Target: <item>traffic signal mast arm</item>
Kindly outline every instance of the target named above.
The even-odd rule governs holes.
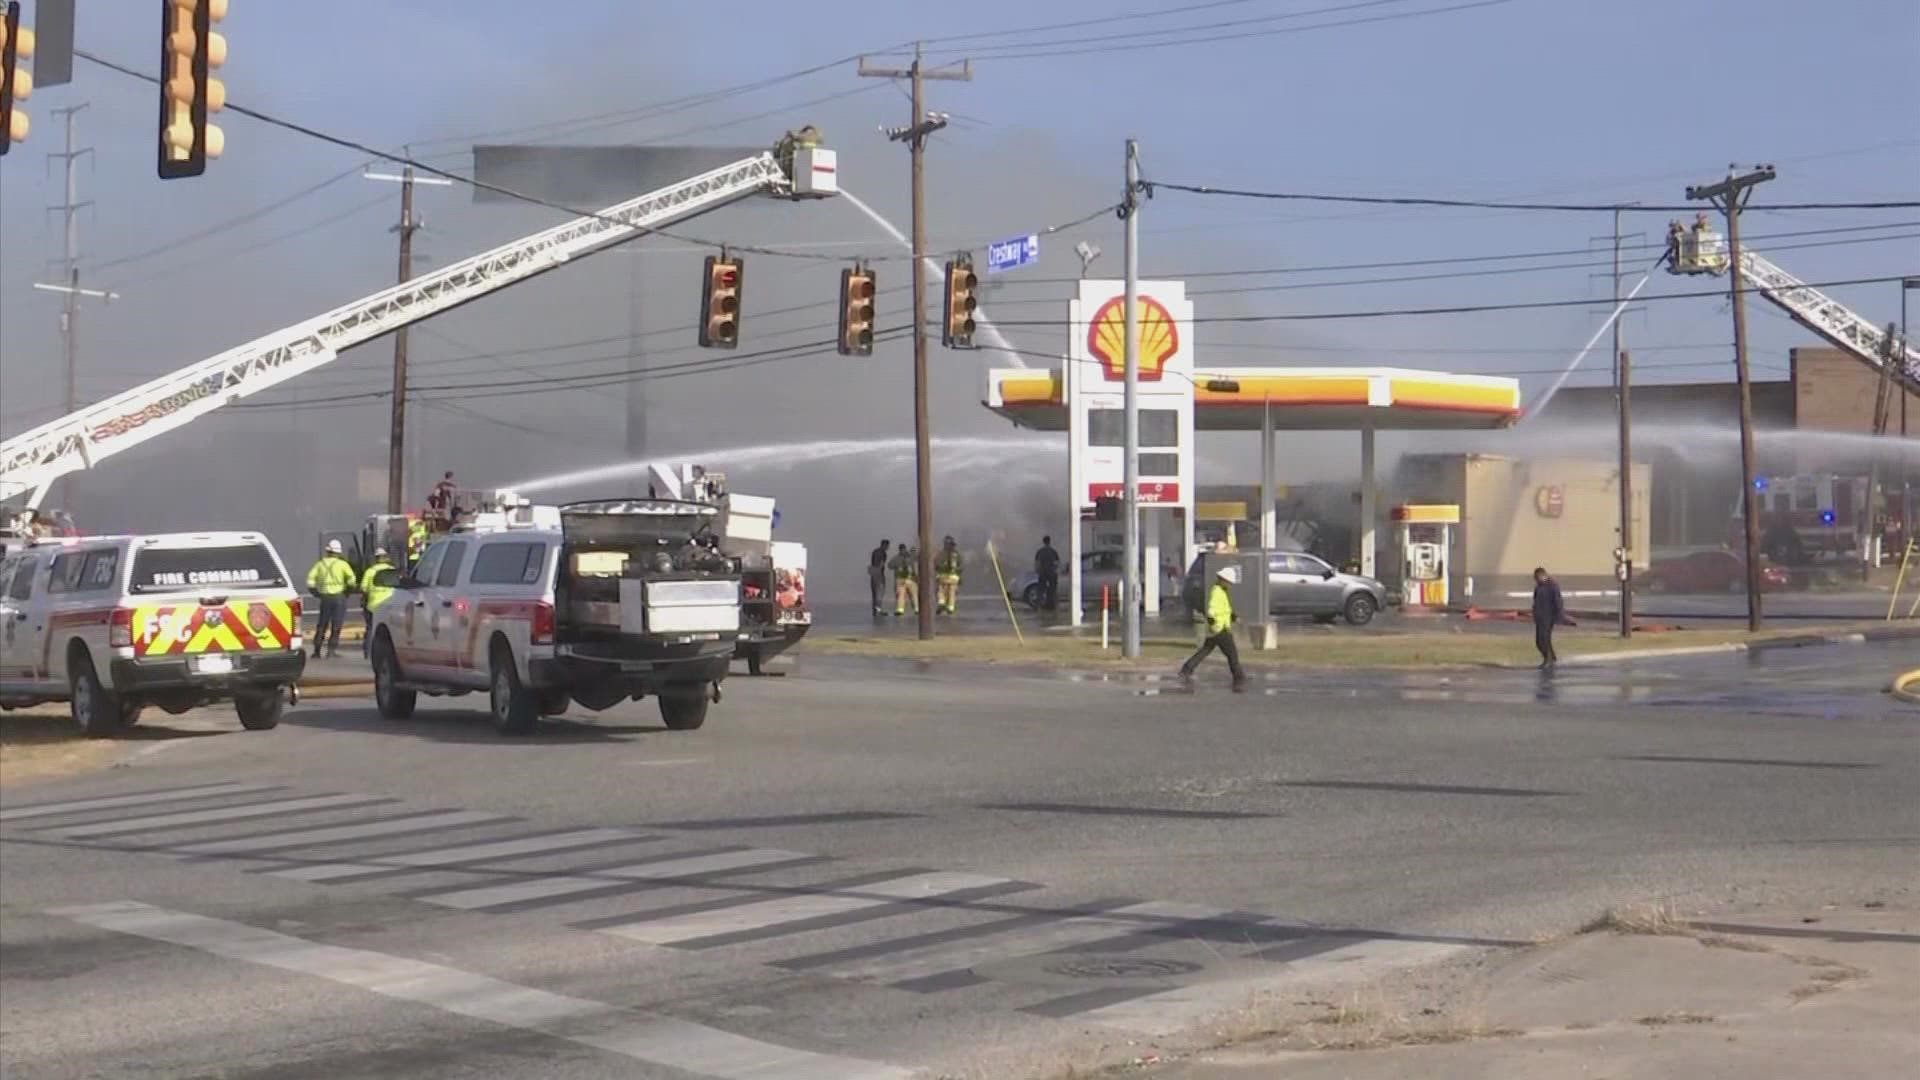
[[[331,362],[341,352],[644,233],[761,192],[799,198],[834,194],[831,152],[804,145],[801,154],[785,141],[778,150],[747,158],[494,249],[239,346],[0,443],[0,499],[24,498],[36,508],[51,482],[65,474],[97,466],[102,460],[214,411]],[[803,174],[797,184],[790,170]]]
[[[1895,338],[1888,328],[1877,326],[1812,286],[1806,284],[1749,247],[1743,246],[1741,271],[1744,284],[1787,313],[1794,320],[1877,371],[1897,379],[1911,391],[1920,392],[1920,350]],[[1669,231],[1670,269],[1677,274],[1723,274],[1728,268],[1729,255],[1724,237],[1699,222],[1690,228],[1675,224]],[[1887,370],[1890,356],[1896,358],[1892,371]]]

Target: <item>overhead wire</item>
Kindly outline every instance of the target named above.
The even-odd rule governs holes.
[[[1478,200],[1414,196],[1368,196],[1334,193],[1267,191],[1162,181],[1147,181],[1142,184],[1150,192],[1165,190],[1198,195],[1278,201],[1344,203],[1370,205],[1593,213],[1606,212],[1647,213],[1695,212],[1706,208],[1701,204],[1589,203],[1562,203]],[[1855,202],[1814,202],[1750,204],[1743,211],[1876,210],[1920,208],[1920,200],[1878,200]]]

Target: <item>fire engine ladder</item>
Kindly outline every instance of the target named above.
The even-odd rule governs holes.
[[[1741,251],[1743,281],[1798,322],[1883,375],[1914,392],[1920,392],[1920,351],[1901,341],[1891,326],[1882,329],[1801,280],[1748,247]],[[1725,274],[1729,261],[1725,238],[1699,224],[1687,230],[1676,226],[1669,234],[1669,270],[1681,274]]]
[[[108,457],[333,361],[341,352],[644,233],[758,193],[797,197],[791,169],[796,158],[789,141],[777,150],[755,155],[504,245],[239,346],[0,443],[0,499],[25,498],[25,506],[37,509],[50,484],[61,475],[94,467]]]

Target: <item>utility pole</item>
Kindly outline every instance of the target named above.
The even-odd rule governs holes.
[[[924,154],[927,137],[946,126],[948,118],[943,114],[928,114],[924,107],[924,85],[925,80],[970,81],[970,65],[926,71],[921,46],[916,42],[913,62],[908,69],[872,68],[862,59],[858,72],[860,76],[910,80],[911,117],[907,126],[886,130],[891,141],[906,143],[910,150],[914,377],[914,413],[916,458],[917,530],[919,547],[917,572],[921,590],[918,606],[918,637],[930,641],[935,635],[934,613],[928,591],[934,580],[934,562],[932,465],[927,362],[925,264],[927,253],[924,201]]]
[[[1124,353],[1123,522],[1123,656],[1134,660],[1142,656],[1141,625],[1142,583],[1141,578],[1138,491],[1138,383],[1139,371],[1138,342],[1138,262],[1139,163],[1137,141],[1129,138],[1125,144],[1125,188],[1123,200],[1125,211],[1124,252]]]
[[[1902,537],[1911,545],[1916,535],[1914,496],[1914,483],[1910,466],[1903,457],[1902,472],[1903,491],[1902,508]],[[1908,277],[1901,280],[1901,341],[1903,348],[1910,347],[1912,341],[1908,325],[1907,292],[1920,289],[1920,277]],[[1914,395],[1903,386],[1900,398],[1900,427],[1903,440],[1909,437],[1909,400]],[[1920,379],[1920,370],[1910,373]]]
[[[390,417],[387,511],[390,515],[404,512],[404,443],[406,415],[408,330],[403,325],[394,333],[393,382]],[[401,182],[401,213],[397,230],[399,239],[398,282],[403,284],[412,277],[412,237],[416,227],[413,218],[414,169],[410,165],[405,168]]]
[[[1633,612],[1633,550],[1631,427],[1631,380],[1630,357],[1624,348],[1622,329],[1623,316],[1617,313],[1612,324],[1613,350],[1617,364],[1617,398],[1619,431],[1620,563],[1619,583],[1620,589],[1619,633],[1622,639],[1631,639]],[[1621,207],[1613,210],[1613,298],[1616,309],[1620,302]]]
[[[1776,178],[1774,168],[1763,165],[1743,175],[1735,173],[1736,166],[1730,166],[1725,179],[1714,184],[1687,187],[1686,199],[1710,201],[1724,213],[1727,222],[1730,292],[1732,306],[1741,446],[1741,468],[1745,566],[1749,631],[1761,630],[1763,615],[1759,560],[1760,542],[1755,478],[1756,468],[1740,239],[1738,218],[1756,185]]]
[[[65,117],[65,152],[48,154],[49,159],[63,160],[65,173],[64,202],[50,209],[62,213],[64,220],[64,255],[59,280],[65,287],[62,327],[65,361],[65,413],[70,415],[79,409],[77,380],[79,304],[81,297],[79,262],[78,211],[91,203],[78,200],[77,159],[93,150],[76,146],[75,115],[89,106],[86,102],[69,107],[50,110],[53,114]]]

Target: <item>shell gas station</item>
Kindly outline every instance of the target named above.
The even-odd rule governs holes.
[[[1354,432],[1360,475],[1357,532],[1361,574],[1379,578],[1378,501],[1375,443],[1379,431],[1471,431],[1510,427],[1521,415],[1519,385],[1516,379],[1386,367],[1205,366],[1194,357],[1193,306],[1181,281],[1139,282],[1138,471],[1143,565],[1162,566],[1162,551],[1180,551],[1182,570],[1198,555],[1194,440],[1198,432],[1261,432],[1259,541],[1262,547],[1275,548],[1275,440],[1279,431]],[[983,404],[1020,428],[1068,434],[1068,520],[1084,523],[1099,516],[1096,509],[1123,493],[1125,302],[1121,280],[1083,280],[1069,306],[1067,351],[1058,369],[990,369]],[[1393,508],[1395,568],[1410,606],[1447,606],[1448,549],[1460,520],[1459,506],[1416,505]],[[1082,549],[1089,541],[1085,525],[1069,530],[1070,612],[1077,625],[1082,605]],[[1142,574],[1147,611],[1161,611],[1160,574]]]

